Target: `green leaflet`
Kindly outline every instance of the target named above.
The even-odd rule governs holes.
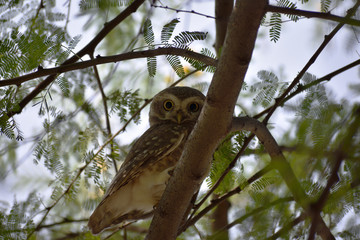
[[[13,204],[9,213],[4,212],[0,211],[0,235],[2,239],[27,239],[27,235],[33,230],[35,226],[33,217],[37,214],[41,206],[41,202],[38,196],[33,192],[28,195],[27,200],[19,202],[15,199]]]
[[[166,44],[168,44],[168,42],[170,39],[176,26],[180,21],[178,19],[174,19],[167,24],[163,26],[161,33],[161,43]]]
[[[270,106],[273,102],[276,96],[281,94],[284,89],[287,85],[287,83],[281,82],[279,80],[277,76],[272,72],[264,70],[260,70],[257,75],[261,81],[262,82],[257,82],[252,85],[251,84],[250,91],[256,93],[256,95],[253,100],[253,104],[258,105],[262,105],[260,106],[266,107]]]
[[[138,90],[134,91],[126,90],[122,92],[118,90],[116,90],[109,94],[108,99],[110,104],[110,108],[109,113],[111,114],[116,113],[120,119],[120,120],[125,122],[139,109],[142,99],[138,97]],[[136,124],[139,120],[139,115],[134,118],[134,120]]]
[[[281,31],[281,26],[282,22],[281,18],[281,14],[277,13],[272,13],[271,16],[270,21],[270,25],[271,27],[269,31],[270,36],[270,40],[276,42],[279,40]]]
[[[154,40],[155,38],[152,27],[152,23],[151,23],[150,19],[147,19],[144,24],[143,30],[144,34],[144,39],[149,48],[150,49],[154,49]],[[147,60],[147,67],[150,78],[152,78],[154,77],[156,73],[157,63],[156,57],[148,57]]]
[[[275,13],[271,13],[269,24],[270,27],[269,32],[270,40],[276,42],[280,39],[282,22],[281,14],[279,13],[273,12]],[[280,7],[287,8],[295,9],[297,8],[296,3],[294,3],[288,0],[276,0],[276,5]],[[285,15],[292,21],[295,22],[299,20],[299,16],[288,14]],[[262,24],[264,24],[266,20],[262,19]]]
[[[189,46],[192,42],[200,40],[205,40],[207,36],[207,33],[196,31],[184,31],[173,37],[172,43],[170,40],[172,37],[176,26],[179,22],[179,19],[174,19],[168,23],[164,25],[161,31],[161,44],[167,47],[171,47],[180,48],[192,51]],[[147,19],[144,23],[143,30],[144,39],[149,49],[154,49],[156,44],[154,43],[155,36],[153,32],[151,20]],[[182,63],[179,56],[173,55],[167,55],[166,58],[170,65],[179,77],[185,76],[185,71]],[[214,72],[214,67],[205,66],[202,62],[186,57],[183,58],[192,65],[196,69],[201,70],[205,70],[210,72]],[[156,73],[157,63],[156,57],[147,57],[147,66],[150,78],[154,77]],[[207,56],[214,57],[215,55],[211,53],[211,51],[207,49],[202,49],[201,53]]]
[[[321,12],[329,12],[330,8],[330,7],[332,0],[322,0],[320,1],[321,7],[320,6]]]

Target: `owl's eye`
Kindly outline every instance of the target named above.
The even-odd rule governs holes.
[[[199,109],[199,104],[195,102],[190,104],[189,105],[188,107],[191,112],[197,112]]]
[[[164,101],[163,106],[166,111],[170,111],[173,107],[174,105],[173,101],[169,100],[165,100],[167,101]]]

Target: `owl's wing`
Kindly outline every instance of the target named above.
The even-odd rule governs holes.
[[[162,125],[157,125],[150,128],[136,141],[130,150],[123,164],[116,175],[111,184],[104,197],[104,200],[115,192],[129,181],[133,179],[143,171],[147,167],[173,151],[186,140],[188,133],[185,128],[179,125],[169,124],[164,124]]]

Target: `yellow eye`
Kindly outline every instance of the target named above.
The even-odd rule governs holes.
[[[169,100],[165,100],[167,101],[164,101],[163,106],[166,111],[170,111],[173,107],[174,105],[173,101]]]
[[[199,109],[199,104],[195,102],[194,102],[190,104],[189,105],[188,107],[189,111],[193,112],[197,112]]]

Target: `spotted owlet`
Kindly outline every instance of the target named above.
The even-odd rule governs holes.
[[[145,218],[152,214],[164,191],[171,172],[174,168],[182,153],[184,145],[197,120],[206,97],[200,91],[187,87],[172,87],[159,92],[154,98],[151,104],[149,116],[150,120],[150,128],[134,143],[121,167],[113,180],[104,197],[91,216],[88,224],[93,234],[97,234],[107,228],[127,220],[133,220]]]

